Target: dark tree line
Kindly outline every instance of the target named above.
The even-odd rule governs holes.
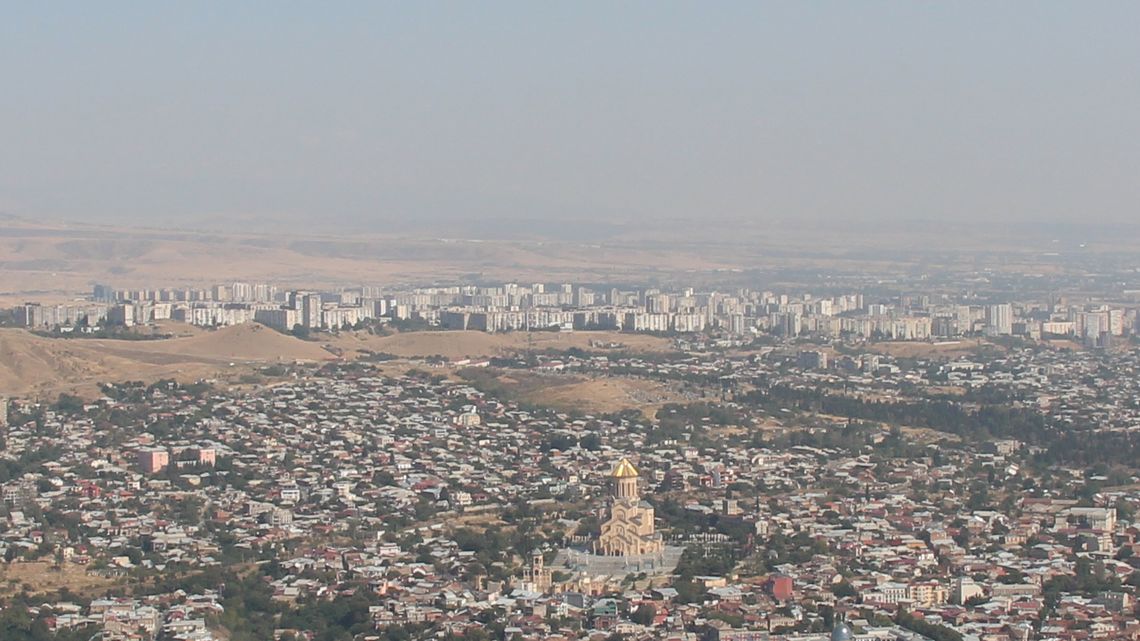
[[[831,415],[866,421],[926,428],[957,435],[967,442],[982,443],[998,439],[1013,439],[1041,448],[1035,460],[1042,465],[1090,465],[1094,463],[1117,464],[1134,468],[1140,460],[1140,437],[1132,433],[1096,431],[1087,426],[1068,424],[1030,409],[987,403],[968,405],[948,400],[903,401],[893,402],[870,400],[831,393],[822,389],[803,389],[782,385],[775,385],[763,391],[754,391],[744,397],[741,401],[769,412],[790,409]]]

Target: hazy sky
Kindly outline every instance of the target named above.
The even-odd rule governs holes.
[[[8,2],[0,13],[0,213],[96,221],[151,220],[165,224],[234,215],[392,220],[474,217],[654,220],[660,218],[744,219],[977,220],[1140,221],[1140,2],[741,2],[297,3],[275,2]]]

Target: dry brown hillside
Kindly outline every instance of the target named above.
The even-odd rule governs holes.
[[[254,361],[293,361],[300,360],[315,361],[332,359],[333,355],[321,347],[320,343],[304,341],[255,323],[248,323],[201,333],[192,337],[150,341],[93,340],[89,341],[101,350],[117,354],[141,355],[146,354],[188,356],[200,359],[208,359]]]
[[[324,361],[336,358],[325,345],[351,359],[363,351],[384,352],[407,358],[441,355],[451,359],[508,355],[530,349],[537,350],[579,348],[603,353],[615,349],[646,352],[671,350],[671,341],[657,337],[606,332],[547,332],[495,334],[473,331],[411,332],[382,337],[363,333],[347,333],[311,342],[280,333],[258,324],[251,323],[210,331],[198,330],[189,336],[159,340],[137,340],[44,338],[19,329],[0,329],[0,395],[52,395],[64,391],[92,392],[99,383],[129,380],[151,381],[166,377],[187,380],[237,373],[241,365]],[[173,334],[187,333],[173,326]],[[617,348],[599,347],[613,343]]]
[[[0,331],[0,394],[25,394],[61,383],[115,378],[122,373],[130,372],[136,364],[127,359],[100,353],[79,341],[45,339],[21,330],[5,329]]]
[[[319,345],[281,334],[259,325],[248,324],[176,339],[142,341],[44,338],[19,329],[0,329],[0,395],[25,395],[48,396],[62,392],[91,392],[99,383],[129,380],[150,381],[168,377],[184,381],[216,376],[243,365],[280,362],[329,360],[335,357]]]

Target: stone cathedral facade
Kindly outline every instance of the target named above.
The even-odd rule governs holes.
[[[601,525],[600,534],[594,545],[594,553],[609,556],[636,556],[662,553],[664,546],[661,536],[655,532],[653,507],[640,499],[639,482],[640,477],[637,468],[626,458],[621,458],[611,473],[613,484],[613,498],[608,519]]]

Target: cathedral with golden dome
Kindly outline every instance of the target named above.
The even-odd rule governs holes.
[[[639,481],[640,477],[638,469],[624,456],[616,465],[610,475],[613,482],[613,498],[609,512],[609,518],[601,525],[600,534],[594,544],[594,553],[609,556],[633,556],[659,554],[664,550],[663,540],[655,530],[653,507],[640,499]]]

